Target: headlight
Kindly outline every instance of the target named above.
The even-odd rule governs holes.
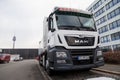
[[[102,51],[97,51],[97,56],[102,56]]]
[[[67,56],[66,52],[56,52],[56,57],[59,58],[66,58]]]

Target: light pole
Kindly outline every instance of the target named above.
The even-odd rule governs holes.
[[[16,37],[14,34],[12,41],[13,39],[13,54],[14,52],[15,45]]]

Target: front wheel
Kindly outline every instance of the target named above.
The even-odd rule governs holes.
[[[54,74],[53,72],[54,71],[50,69],[49,62],[50,61],[46,60],[46,73],[47,71],[48,75],[50,75],[50,76]]]

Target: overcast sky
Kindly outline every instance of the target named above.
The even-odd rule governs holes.
[[[39,42],[42,38],[43,22],[44,17],[47,16],[48,16],[55,6],[65,7],[69,7],[74,8],[81,9],[85,10],[94,0],[0,0],[0,48],[12,48],[13,43],[12,39],[15,34],[16,38],[16,42],[15,48],[38,48]]]

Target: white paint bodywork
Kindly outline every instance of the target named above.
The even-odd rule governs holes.
[[[58,46],[62,46],[66,48],[67,49],[87,49],[96,48],[97,44],[98,37],[98,33],[97,32],[85,31],[81,31],[67,30],[60,30],[56,31],[56,34],[51,36],[55,38],[52,38],[53,40],[52,39],[50,45],[52,42],[53,45],[50,47]],[[91,37],[89,36],[94,37],[95,37],[95,41],[93,46],[68,46],[68,45],[66,41],[64,36],[68,36],[79,37],[79,35],[83,35],[85,37],[89,37],[87,36]],[[60,38],[62,42],[62,44],[59,42],[57,34],[58,35],[59,35]],[[54,44],[53,43],[54,40]]]
[[[44,19],[44,21],[43,26],[44,24],[43,29],[43,46],[44,50],[46,50],[48,46],[53,47],[58,46],[62,46],[66,48],[67,49],[89,49],[96,48],[98,45],[98,32],[96,31],[87,31],[73,30],[59,30],[57,27],[55,13],[52,18],[53,18],[53,23],[55,31],[54,32],[48,31],[48,25],[47,18]],[[78,35],[89,36],[95,37],[94,45],[92,46],[68,46],[67,42],[66,41],[64,36],[80,36]],[[58,36],[58,34],[60,38],[62,42],[61,44],[59,41]],[[82,12],[86,14],[88,13],[84,12]],[[89,12],[88,14],[90,14]]]

